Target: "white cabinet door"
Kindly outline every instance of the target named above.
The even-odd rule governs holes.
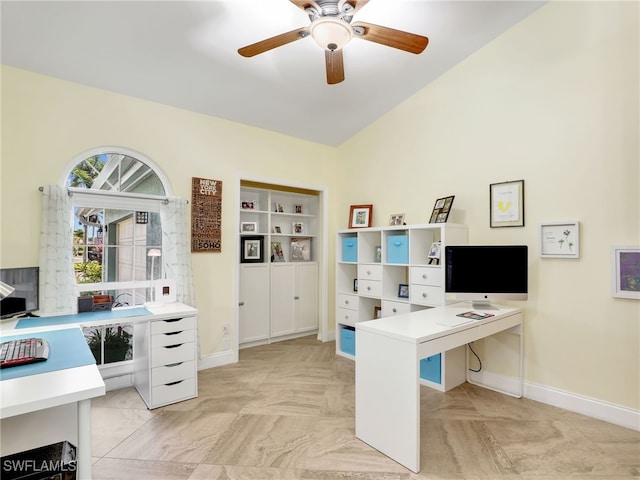
[[[271,338],[296,332],[296,302],[295,298],[297,294],[296,283],[296,264],[293,263],[271,264]]]
[[[317,263],[300,263],[296,265],[297,269],[297,331],[312,330],[318,328],[318,286]]]
[[[269,337],[269,264],[245,264],[240,266],[239,324],[239,343],[261,340]]]

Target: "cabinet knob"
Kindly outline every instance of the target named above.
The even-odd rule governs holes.
[[[370,286],[369,286],[367,286],[367,290],[369,290],[370,292],[371,288]]]
[[[294,296],[294,300],[299,300],[300,297],[298,296]]]
[[[344,303],[346,304],[344,305],[346,305],[350,304],[349,303],[348,299],[347,301],[346,299]]]
[[[423,298],[427,298],[427,293],[425,292],[423,292],[422,295]]]
[[[427,275],[425,272],[422,276],[423,279],[427,279]]]
[[[243,306],[245,304],[242,300],[240,303],[239,301],[239,306]]]
[[[397,313],[397,309],[395,308],[393,308],[392,311],[393,313]]]
[[[367,271],[367,273],[366,271],[367,275],[371,275],[371,271]]]

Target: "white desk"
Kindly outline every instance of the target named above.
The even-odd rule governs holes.
[[[0,381],[0,416],[1,452],[3,456],[65,440],[69,440],[77,446],[77,457],[78,479],[91,479],[91,418],[90,399],[105,394],[105,385],[96,364],[9,379]],[[43,328],[11,331],[11,335],[37,336]],[[89,349],[85,342],[83,346]]]
[[[523,316],[520,309],[502,307],[498,310],[491,310],[494,316],[483,320],[475,320],[459,326],[446,326],[438,323],[460,318],[457,314],[473,310],[468,304],[458,304],[356,323],[356,397],[355,416],[356,437],[416,473],[420,471],[420,399],[419,360],[504,331],[508,331],[520,335],[520,390],[512,395],[522,397],[522,330]]]

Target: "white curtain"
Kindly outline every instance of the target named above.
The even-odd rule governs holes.
[[[73,236],[72,211],[67,189],[56,185],[48,185],[43,187],[42,198],[42,219],[40,245],[40,300],[39,311],[40,315],[55,315],[77,313],[77,303],[78,289],[76,283],[73,266]]]
[[[189,225],[188,221],[189,211],[186,200],[179,197],[170,197],[167,203],[161,207],[160,211],[163,236],[162,246],[165,278],[174,279],[176,283],[176,301],[195,307],[195,302],[192,275]]]

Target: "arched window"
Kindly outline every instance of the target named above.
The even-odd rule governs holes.
[[[114,305],[140,305],[153,300],[152,282],[163,277],[163,264],[162,225],[160,211],[163,202],[167,201],[168,185],[158,168],[140,154],[120,148],[106,148],[88,152],[75,159],[65,178],[66,187],[70,194],[73,213],[73,257],[75,277],[81,294],[96,292],[112,295]]]

